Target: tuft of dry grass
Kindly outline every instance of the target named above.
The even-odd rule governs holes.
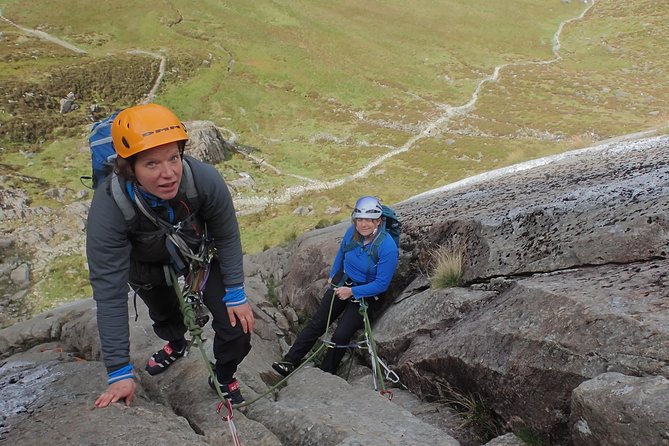
[[[575,149],[578,149],[593,146],[598,141],[592,133],[586,133],[583,133],[571,136],[569,139],[569,146]]]
[[[437,250],[435,254],[433,267],[430,278],[432,287],[438,289],[444,289],[461,285],[464,272],[464,255],[462,249],[447,247],[442,247]]]

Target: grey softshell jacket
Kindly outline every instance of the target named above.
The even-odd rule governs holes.
[[[88,260],[90,281],[97,306],[97,321],[104,364],[110,370],[129,364],[129,334],[128,287],[130,259],[133,247],[129,238],[130,228],[111,193],[108,179],[95,191],[88,217],[86,253]],[[230,192],[222,177],[214,167],[190,157],[185,157],[192,170],[200,204],[198,215],[206,225],[216,247],[223,280],[225,284],[242,284],[244,280],[242,251],[237,220]],[[185,188],[181,184],[180,194]]]

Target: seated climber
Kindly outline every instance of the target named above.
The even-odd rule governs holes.
[[[341,317],[330,341],[335,345],[347,345],[356,331],[362,327],[364,322],[358,301],[364,299],[371,314],[380,308],[382,303],[379,296],[388,289],[398,263],[398,248],[394,240],[385,230],[383,211],[380,201],[376,197],[366,196],[357,200],[352,216],[352,224],[345,233],[329,275],[328,287],[318,309],[307,325],[300,333],[290,349],[281,361],[272,364],[272,368],[283,376],[287,376],[297,367],[319,338],[327,331],[328,319],[330,323]],[[345,353],[344,348],[329,348],[320,366],[322,370],[334,374]]]

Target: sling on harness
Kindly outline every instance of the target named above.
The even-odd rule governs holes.
[[[329,348],[365,349],[369,352],[372,371],[373,384],[375,391],[380,391],[381,395],[386,396],[391,400],[393,396],[392,391],[386,390],[384,379],[396,384],[401,384],[399,377],[393,370],[388,367],[385,363],[378,355],[367,310],[368,306],[364,299],[354,300],[360,305],[359,313],[363,316],[364,332],[364,340],[343,345],[337,344],[326,339],[327,332],[320,341]]]
[[[392,391],[386,390],[384,380],[384,376],[382,375],[381,368],[382,368],[386,371],[385,378],[397,385],[400,381],[398,375],[385,364],[379,357],[376,349],[376,345],[374,340],[369,317],[367,311],[367,305],[363,298],[359,301],[360,307],[360,312],[363,317],[364,323],[365,340],[371,362],[375,391],[379,391],[379,387],[381,388],[380,395],[387,395],[390,400],[393,396]]]

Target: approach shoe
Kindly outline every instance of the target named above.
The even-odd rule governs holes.
[[[238,379],[233,379],[230,383],[226,384],[220,384],[216,379],[216,383],[219,387],[224,398],[230,400],[231,404],[235,405],[239,405],[245,403],[245,400],[241,393]],[[209,386],[214,390],[216,390],[214,382],[211,376],[209,376],[208,381]]]
[[[286,377],[292,373],[296,368],[295,364],[286,360],[274,362],[271,367],[278,373],[284,377]]]
[[[174,362],[178,359],[184,356],[186,348],[185,347],[180,351],[173,349],[169,342],[162,348],[162,349],[152,355],[144,369],[152,376],[160,373],[164,371]]]

